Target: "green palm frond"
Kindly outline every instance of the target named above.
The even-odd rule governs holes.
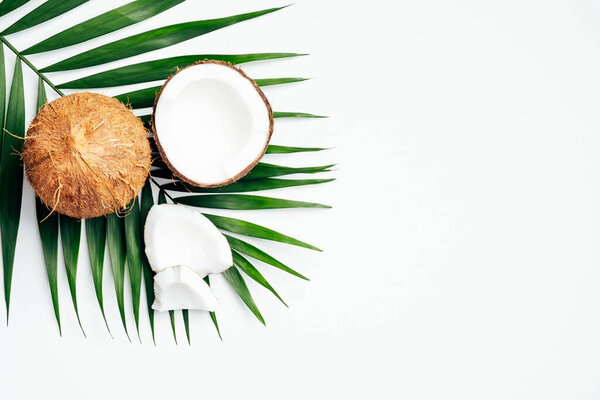
[[[243,210],[273,209],[286,208],[330,208],[330,206],[317,203],[311,203],[307,202],[275,198],[263,196],[239,194],[212,194],[208,195],[198,195],[178,197],[174,199],[176,203],[206,208],[220,209]]]
[[[30,0],[4,0],[0,5],[0,16],[7,14],[12,11],[18,8],[28,2]]]
[[[226,280],[238,295],[248,308],[263,325],[265,325],[265,321],[254,301],[244,280],[237,267],[234,265],[224,272],[223,274]]]
[[[154,301],[153,280],[154,275],[144,251],[142,254],[142,260],[143,272],[146,296],[149,320],[152,334],[153,341],[156,345],[154,322],[154,310],[151,308]],[[142,190],[140,203],[141,223],[144,225],[150,209],[154,204],[150,180],[147,180]],[[143,234],[141,239],[143,240]]]
[[[15,65],[2,136],[2,143],[0,159],[0,227],[2,242],[2,252],[5,298],[8,322],[12,278],[18,229],[20,220],[23,179],[23,169],[20,157],[23,147],[23,138],[25,134],[25,107],[22,66],[21,60],[17,59]]]
[[[60,334],[62,336],[58,295],[57,273],[58,263],[58,242],[59,230],[58,215],[55,213],[50,213],[46,207],[36,195],[36,214],[46,269],[53,307]],[[38,81],[38,91],[37,110],[39,111],[47,101],[46,93],[43,80],[40,78]]]
[[[41,68],[33,64],[26,56],[60,49],[88,41],[154,17],[186,0],[136,0],[65,29],[23,50],[17,49],[7,37],[44,23],[52,23],[53,19],[87,5],[88,0],[47,0],[8,26],[0,28],[0,122],[2,128],[0,144],[0,227],[7,320],[22,196],[23,170],[20,158],[25,132],[25,97],[23,87],[23,64],[38,76],[38,108],[46,102],[46,85],[60,96],[64,95],[61,89],[99,89],[152,81],[152,86],[114,96],[134,109],[151,107],[158,89],[157,82],[163,81],[178,69],[203,59],[217,59],[235,64],[298,57],[306,54],[286,52],[178,55],[126,65],[61,83],[54,82],[47,74],[105,64],[173,45],[232,25],[278,11],[286,7],[277,7],[214,19],[207,19],[162,26],[93,48]],[[291,187],[310,186],[330,182],[332,178],[279,178],[297,174],[318,174],[332,171],[334,164],[303,167],[292,167],[261,162],[241,180],[224,188],[202,189],[188,186],[172,176],[171,171],[158,159],[139,198],[134,199],[124,216],[114,214],[85,221],[87,242],[94,287],[102,316],[110,332],[105,316],[102,278],[107,246],[119,312],[125,333],[129,336],[126,320],[124,292],[126,269],[129,273],[136,330],[140,338],[139,312],[142,282],[145,287],[150,326],[154,340],[153,273],[143,251],[143,223],[154,202],[151,183],[159,189],[158,203],[165,203],[167,197],[174,202],[204,208],[244,210],[283,208],[327,208],[322,204],[255,195],[247,193]],[[222,275],[251,312],[264,324],[264,319],[253,299],[240,271],[270,291],[282,302],[282,298],[247,257],[282,270],[301,279],[307,278],[253,245],[231,234],[288,244],[319,251],[317,247],[252,222],[219,215],[205,214],[220,230],[224,231],[232,249],[235,264]],[[60,333],[61,327],[57,279],[59,235],[61,240],[70,294],[80,327],[84,333],[77,304],[77,269],[81,236],[81,221],[53,213],[36,198],[36,214],[53,307]],[[281,155],[322,151],[326,148],[270,145],[266,153]],[[4,47],[17,56],[10,91],[6,85]],[[303,82],[305,77],[256,78],[257,85],[266,86]],[[3,0],[0,4],[0,17],[18,9],[28,0]],[[279,112],[274,112],[274,118],[324,118],[319,115],[301,112]],[[190,313],[183,309],[182,314],[187,341],[191,342]],[[222,339],[216,313],[209,312],[218,336]],[[176,342],[175,312],[169,312],[173,334]],[[169,192],[192,194],[173,198]],[[139,118],[147,124],[151,116],[144,115]],[[204,280],[210,285],[208,275]]]
[[[274,118],[327,118],[327,116],[318,115],[302,112],[292,112],[274,111],[273,114]]]
[[[137,0],[88,20],[69,28],[34,45],[24,50],[22,54],[27,55],[45,52],[62,48],[87,41],[131,25],[148,19],[167,10],[172,7],[181,3],[186,0]]]
[[[175,316],[175,311],[171,310],[170,309],[169,314],[169,315],[173,337],[176,344],[178,344],[177,337],[176,329]],[[166,193],[162,188],[159,192],[158,199],[158,204],[166,204],[167,202]]]
[[[303,147],[283,146],[275,145],[269,145],[267,149],[266,154],[288,154],[293,153],[312,152],[316,152],[320,151],[327,150],[327,148]]]
[[[215,328],[220,339],[223,340],[221,334],[217,319],[216,314],[215,312],[209,312],[209,314]],[[206,276],[204,279],[208,286],[209,285],[210,287],[210,276]]]
[[[237,23],[251,19],[280,10],[282,8],[272,8],[264,10],[217,19],[205,20],[176,24],[155,29],[112,42],[102,46],[92,49],[56,63],[42,69],[41,72],[53,72],[77,69],[104,64],[110,62],[120,60],[173,45]]]
[[[5,36],[11,34],[27,29],[61,15],[70,10],[90,0],[49,0],[44,3],[17,21],[0,33],[0,34]]]
[[[304,54],[290,53],[258,53],[256,54],[224,55],[225,54],[205,54],[173,57],[134,64],[109,70],[60,84],[58,88],[79,89],[84,89],[110,87],[164,80],[174,73],[179,69],[198,61],[208,59],[225,61],[234,64],[239,64],[257,61],[277,59],[301,56]],[[127,93],[116,97],[123,101],[129,97],[131,103],[134,94]],[[160,86],[157,88],[151,88],[143,90],[159,90]],[[152,93],[153,97],[156,92]]]
[[[241,180],[227,186],[216,188],[203,188],[190,186],[178,181],[160,185],[163,189],[173,191],[195,193],[229,193],[252,192],[298,186],[312,185],[330,182],[334,180],[333,178],[325,179],[288,179],[266,178],[258,178],[256,179]]]
[[[232,249],[238,252],[254,258],[265,263],[273,266],[293,275],[305,280],[309,280],[308,278],[285,265],[262,250],[238,238],[229,235],[225,235]]]
[[[134,91],[115,96],[120,101],[129,105],[132,109],[152,107],[156,96],[162,86],[156,86],[147,88]],[[307,78],[275,78],[273,79],[258,79],[254,81],[260,86],[266,86],[280,84],[284,84],[304,81]],[[81,84],[82,88],[86,88],[93,87],[92,84],[82,83],[77,83],[74,80],[72,83],[59,85],[60,89],[67,87],[71,88],[76,84]],[[100,80],[97,84],[104,86]]]
[[[129,340],[131,340],[128,331],[126,321],[124,305],[124,291],[125,269],[125,239],[123,219],[114,213],[106,216],[107,220],[107,241],[110,261],[117,302],[118,307],[123,327]]]
[[[287,308],[287,304],[285,302],[270,284],[256,268],[246,259],[240,254],[233,250],[232,252],[234,265],[244,272],[248,276],[267,289],[283,303]]]
[[[60,234],[68,283],[72,301],[77,318],[77,320],[84,336],[86,336],[79,314],[76,285],[79,249],[81,236],[81,221],[61,214],[59,218]]]
[[[191,345],[190,326],[189,314],[189,310],[182,310],[182,316],[184,324],[184,328],[186,335],[187,340],[189,345]]]
[[[85,221],[86,232],[86,236],[94,286],[101,313],[108,331],[112,335],[106,317],[104,309],[103,292],[103,272],[105,252],[106,242],[106,217],[103,216],[95,218],[89,219]]]
[[[261,162],[256,165],[242,180],[249,180],[261,178],[270,178],[296,174],[313,174],[323,172],[330,172],[331,168],[335,166],[335,164],[331,164],[327,165],[310,167],[293,167],[270,164]]]
[[[136,197],[127,208],[127,213],[124,218],[126,253],[126,258],[130,280],[132,296],[132,301],[134,317],[138,338],[140,338],[139,325],[139,310],[141,294],[142,268],[142,230],[139,202]]]
[[[319,248],[291,237],[262,226],[246,221],[238,219],[227,217],[208,214],[204,214],[217,227],[222,230],[242,235],[294,245],[317,251],[321,251]]]
[[[175,315],[175,311],[170,309],[169,314],[170,321],[172,333],[175,343],[176,344],[178,344],[177,337],[176,328]]]

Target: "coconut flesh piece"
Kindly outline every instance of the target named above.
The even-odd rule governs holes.
[[[255,82],[239,69],[225,62],[208,60],[204,60],[188,66],[169,78],[156,98],[153,115],[153,127],[155,140],[163,161],[178,178],[192,185],[202,187],[215,187],[227,185],[241,178],[253,168],[266,151],[273,129],[273,114],[268,101]]]
[[[214,311],[209,307],[215,307],[216,301],[209,286],[201,279],[210,274],[222,273],[233,264],[231,249],[224,235],[198,210],[192,207],[174,204],[153,205],[149,211],[144,228],[145,250],[151,268],[156,272],[154,285],[156,302],[152,307],[158,310],[189,309],[200,309]]]
[[[207,283],[197,274],[191,269],[182,265],[164,269],[154,276],[154,284],[155,300],[152,306],[153,310],[162,311],[185,309],[199,309],[209,311],[214,311],[218,308],[219,303]]]

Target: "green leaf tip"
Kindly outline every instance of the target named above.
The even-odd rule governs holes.
[[[226,280],[238,295],[248,308],[263,325],[266,325],[265,321],[263,317],[255,303],[243,278],[236,266],[232,266],[227,270],[222,273]]]
[[[275,267],[304,280],[309,280],[308,278],[287,266],[257,247],[236,237],[225,234],[225,236],[229,243],[231,248],[236,251]]]
[[[233,259],[234,265],[240,269],[249,277],[267,289],[278,299],[287,307],[289,306],[285,302],[259,271],[245,258],[238,253],[234,250],[232,250]]]
[[[78,309],[76,282],[78,263],[81,235],[81,220],[76,219],[65,215],[59,214],[59,220],[60,234],[63,252],[64,262],[72,301],[79,325],[84,337],[88,338],[83,328]]]
[[[273,113],[273,117],[276,118],[305,118],[316,119],[329,118],[329,116],[319,115],[312,114],[303,112],[290,112],[278,111],[274,111]]]
[[[173,337],[176,345],[178,345],[178,343],[176,331],[175,319],[175,315],[173,310],[170,310],[169,313]]]

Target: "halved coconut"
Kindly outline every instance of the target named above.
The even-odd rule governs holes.
[[[179,265],[164,270],[155,275],[154,280],[154,287],[155,299],[152,308],[158,311],[176,310],[183,309],[197,309],[209,311],[215,311],[219,304],[211,289],[206,282],[191,269],[183,265]]]
[[[188,206],[172,204],[153,205],[149,211],[144,228],[145,250],[150,266],[156,273],[178,265],[183,265],[191,269],[201,278],[207,275],[223,272],[233,264],[232,256],[229,244],[224,236],[199,210]]]
[[[191,65],[179,71],[168,79],[156,98],[153,115],[153,128],[155,140],[163,160],[177,177],[192,185],[202,187],[218,187],[232,183],[245,175],[255,166],[266,151],[273,129],[273,114],[269,103],[257,84],[242,71],[230,64],[221,61],[205,60]]]

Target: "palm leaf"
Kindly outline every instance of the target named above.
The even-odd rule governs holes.
[[[172,309],[169,312],[170,321],[172,330],[173,337],[176,344],[178,344],[176,330],[175,317],[175,313]],[[166,194],[164,190],[160,190],[159,192],[158,199],[158,204],[166,204],[167,202],[166,198]]]
[[[165,190],[169,190],[182,192],[199,193],[234,193],[259,191],[298,186],[311,185],[325,183],[334,180],[333,178],[327,179],[285,179],[263,178],[248,180],[240,180],[224,187],[212,188],[203,188],[185,185],[182,181],[168,183],[160,186]]]
[[[269,86],[284,84],[288,84],[302,82],[307,80],[310,78],[294,77],[284,77],[280,78],[271,78],[257,79],[253,80],[257,83],[257,85],[262,87]]]
[[[178,344],[176,331],[175,316],[175,312],[172,310],[170,310],[169,313],[170,320],[172,331],[173,337],[176,345],[177,344]]]
[[[153,280],[154,274],[150,266],[145,253],[142,253],[142,259],[143,273],[149,320],[154,344],[155,342],[154,315],[154,310],[151,308],[154,301]],[[141,220],[142,226],[144,225],[149,212],[154,203],[152,192],[149,180],[146,180],[145,184],[142,190],[140,206]],[[141,240],[145,237],[142,235]]]
[[[5,36],[11,34],[27,29],[63,14],[90,0],[49,0],[30,12],[3,31],[0,34]]]
[[[79,325],[85,337],[86,335],[79,316],[77,301],[76,286],[77,269],[81,232],[81,221],[65,215],[61,214],[59,218],[60,232],[64,259],[69,287],[73,304]]]
[[[125,250],[124,227],[123,220],[115,213],[107,215],[107,241],[113,277],[117,303],[123,327],[128,338],[131,341],[127,328],[124,305],[124,287],[125,265]]]
[[[336,165],[334,164],[310,167],[293,167],[271,164],[260,162],[245,176],[238,181],[239,182],[262,178],[269,178],[295,174],[312,174],[324,172],[328,172],[332,171],[329,169]],[[152,176],[167,179],[175,179],[171,170],[167,168],[161,160],[155,160],[154,165],[159,167],[151,171]]]
[[[322,148],[300,147],[285,146],[273,145],[269,145],[267,149],[266,154],[287,154],[291,153],[310,152],[315,152],[325,150],[328,148]]]
[[[290,53],[257,53],[253,54],[241,54],[237,55],[219,54],[207,54],[180,56],[144,62],[121,67],[98,73],[61,84],[58,87],[71,89],[82,88],[101,88],[111,86],[118,86],[162,80],[166,79],[180,68],[183,68],[195,62],[206,59],[226,61],[234,64],[238,64],[256,61],[302,56],[304,54]],[[133,96],[133,94],[124,94],[117,97],[122,101],[126,100],[128,96]],[[144,89],[151,92],[154,88]],[[159,86],[156,91],[160,90]]]
[[[322,204],[275,198],[263,196],[240,194],[212,194],[210,195],[197,195],[178,197],[174,199],[176,203],[200,207],[218,209],[245,210],[272,209],[291,208],[332,208]]]
[[[0,219],[5,281],[5,294],[8,316],[10,285],[19,218],[22,178],[20,159],[13,154],[21,151],[25,126],[21,61],[40,77],[38,103],[45,102],[44,82],[62,96],[60,89],[43,73],[74,69],[103,64],[173,45],[233,24],[273,12],[282,8],[274,8],[222,18],[174,24],[124,38],[84,52],[39,70],[24,55],[44,52],[69,46],[95,38],[147,19],[183,2],[183,0],[137,0],[69,28],[20,52],[4,36],[30,28],[63,14],[88,0],[47,0],[0,33],[0,39],[17,57],[6,121],[4,111],[6,96],[5,78],[0,81],[0,127],[6,126],[8,133],[3,132],[0,153]],[[123,220],[113,213],[104,220],[86,220],[86,230],[95,290],[103,317],[102,268],[104,253],[104,239],[107,239],[117,299],[122,322],[128,337],[124,308],[124,280],[126,259],[131,278],[134,315],[139,337],[139,307],[142,273],[145,283],[151,329],[154,340],[154,314],[151,308],[153,274],[142,251],[142,225],[153,202],[150,187],[147,181],[140,201],[134,199],[132,211]],[[313,167],[291,167],[260,163],[242,180],[227,188],[197,192],[215,194],[179,197],[176,201],[203,207],[230,209],[259,209],[289,207],[328,207],[320,204],[242,194],[228,194],[325,183],[332,179],[273,179],[280,176],[294,174],[328,172],[333,165]],[[103,88],[120,85],[164,80],[177,69],[201,59],[220,59],[236,64],[252,61],[299,56],[295,53],[258,53],[234,55],[210,54],[172,57],[125,66],[64,83],[63,88]],[[77,262],[82,223],[67,216],[49,215],[39,227],[55,314],[60,329],[60,321],[56,280],[58,228],[60,230],[69,286],[79,325],[83,330],[77,307],[76,284]],[[235,265],[224,273],[226,279],[247,306],[264,325],[264,321],[240,273],[239,268],[283,301],[261,274],[242,254],[255,258],[302,278],[306,278],[257,248],[237,238],[227,237],[234,252]],[[218,228],[233,233],[285,243],[316,250],[314,246],[253,223],[228,217],[206,215]],[[152,106],[157,90],[156,86],[116,96],[137,108]],[[271,154],[283,154],[324,150],[320,148],[280,146],[270,145],[267,152]],[[264,86],[300,82],[305,78],[257,78],[258,85]],[[25,4],[28,0],[5,0],[0,3],[0,16]],[[168,195],[163,189],[184,191],[185,185],[175,180],[160,189],[158,203],[165,202]],[[275,118],[320,118],[324,116],[299,112],[274,112]],[[191,342],[189,312],[184,309],[182,313],[187,339]],[[152,171],[156,177],[172,178],[170,171],[163,166]],[[36,210],[39,221],[48,210],[37,199]],[[0,45],[0,78],[4,78],[4,59]],[[209,313],[217,332],[221,336],[215,313]],[[173,333],[176,340],[174,312],[170,312]],[[141,116],[146,125],[150,116]],[[19,173],[19,182],[13,179]]]
[[[55,316],[58,326],[60,335],[62,336],[62,331],[60,319],[57,279],[58,245],[59,228],[58,221],[58,214],[54,213],[48,214],[50,212],[36,195],[36,215],[38,223],[38,228],[40,236],[51,296]],[[43,80],[39,78],[38,85],[37,110],[40,110],[47,101],[46,93]]]
[[[317,115],[308,113],[300,112],[284,112],[278,111],[280,112],[273,112],[273,117],[276,118],[327,118],[327,116]]]
[[[108,323],[105,315],[103,299],[103,271],[106,242],[106,217],[102,216],[96,218],[92,218],[85,221],[87,243],[94,286],[97,299],[107,330],[112,337]]]
[[[182,23],[159,28],[118,40],[79,54],[44,68],[41,72],[54,72],[89,67],[123,59],[176,44],[213,31],[247,20],[280,10],[284,7],[279,7],[222,18]]]
[[[143,21],[185,1],[186,0],[137,0],[120,7],[107,12],[69,28],[59,33],[48,38],[43,41],[24,50],[21,54],[34,54],[62,48],[86,41],[120,29],[127,26]],[[0,13],[2,12],[0,4]]]
[[[138,338],[140,337],[139,326],[139,311],[141,292],[142,268],[142,251],[141,246],[142,242],[141,233],[141,220],[139,204],[137,197],[135,197],[132,202],[127,208],[128,212],[124,218],[127,263],[131,286],[133,310]]]
[[[114,97],[120,101],[128,105],[133,109],[151,107],[153,106],[157,93],[161,90],[162,86],[153,86],[155,87],[146,88],[122,94]],[[255,81],[259,86],[263,86],[288,83],[304,81],[306,78],[279,78],[275,79],[259,79]],[[59,87],[64,88],[64,85],[59,85]],[[101,82],[98,83],[100,86]]]
[[[238,253],[236,251],[232,251],[234,265],[240,269],[248,276],[267,289],[283,303],[287,307],[288,307],[284,300],[280,296],[275,290],[263,276],[250,262]]]
[[[222,274],[230,285],[250,310],[263,325],[265,325],[264,319],[255,303],[243,278],[236,267],[237,266],[232,266]]]
[[[185,309],[183,310],[182,311],[182,316],[184,324],[185,331],[186,333],[186,337],[189,345],[191,345],[190,329],[189,312],[189,311]]]
[[[18,57],[16,60],[5,122],[5,128],[2,134],[2,146],[0,164],[0,228],[2,240],[2,249],[4,288],[8,324],[12,277],[17,237],[20,219],[23,178],[23,169],[20,155],[22,151],[25,132],[25,113],[23,79],[21,61]]]
[[[294,174],[311,174],[323,172],[329,172],[330,170],[336,164],[310,167],[291,167],[265,163],[261,162],[256,165],[247,175],[242,178],[242,180],[247,180],[261,178],[275,177]]]
[[[43,79],[39,78],[38,79],[38,91],[37,104],[36,111],[40,111],[43,106],[47,103],[47,96],[45,88]]]
[[[0,16],[7,14],[12,11],[18,8],[28,2],[30,0],[4,0],[0,5]]]
[[[49,211],[37,196],[36,198],[36,215],[38,222],[38,228],[40,236],[50,291],[55,316],[58,326],[60,335],[62,336],[59,305],[57,278],[58,240],[59,231],[58,224],[58,214],[54,213],[48,215]]]
[[[5,123],[5,116],[7,91],[6,82],[6,67],[4,53],[4,46],[0,45],[0,128],[3,128]],[[1,158],[2,139],[0,139],[0,160]],[[4,131],[0,132],[0,138],[3,137]],[[0,178],[1,181],[1,175]]]
[[[318,251],[322,251],[314,246],[262,226],[249,222],[238,219],[227,217],[208,214],[204,214],[212,223],[220,229],[234,233],[278,242],[285,243]]]
[[[227,235],[225,235],[232,249],[238,252],[254,258],[260,261],[264,262],[282,270],[293,275],[305,280],[309,280],[308,278],[292,269],[266,253],[258,248],[240,239]]]
[[[223,340],[221,334],[217,319],[216,314],[215,312],[209,312],[210,317],[216,330],[221,341]],[[209,285],[210,287],[210,279],[208,274],[204,279],[208,286]]]

